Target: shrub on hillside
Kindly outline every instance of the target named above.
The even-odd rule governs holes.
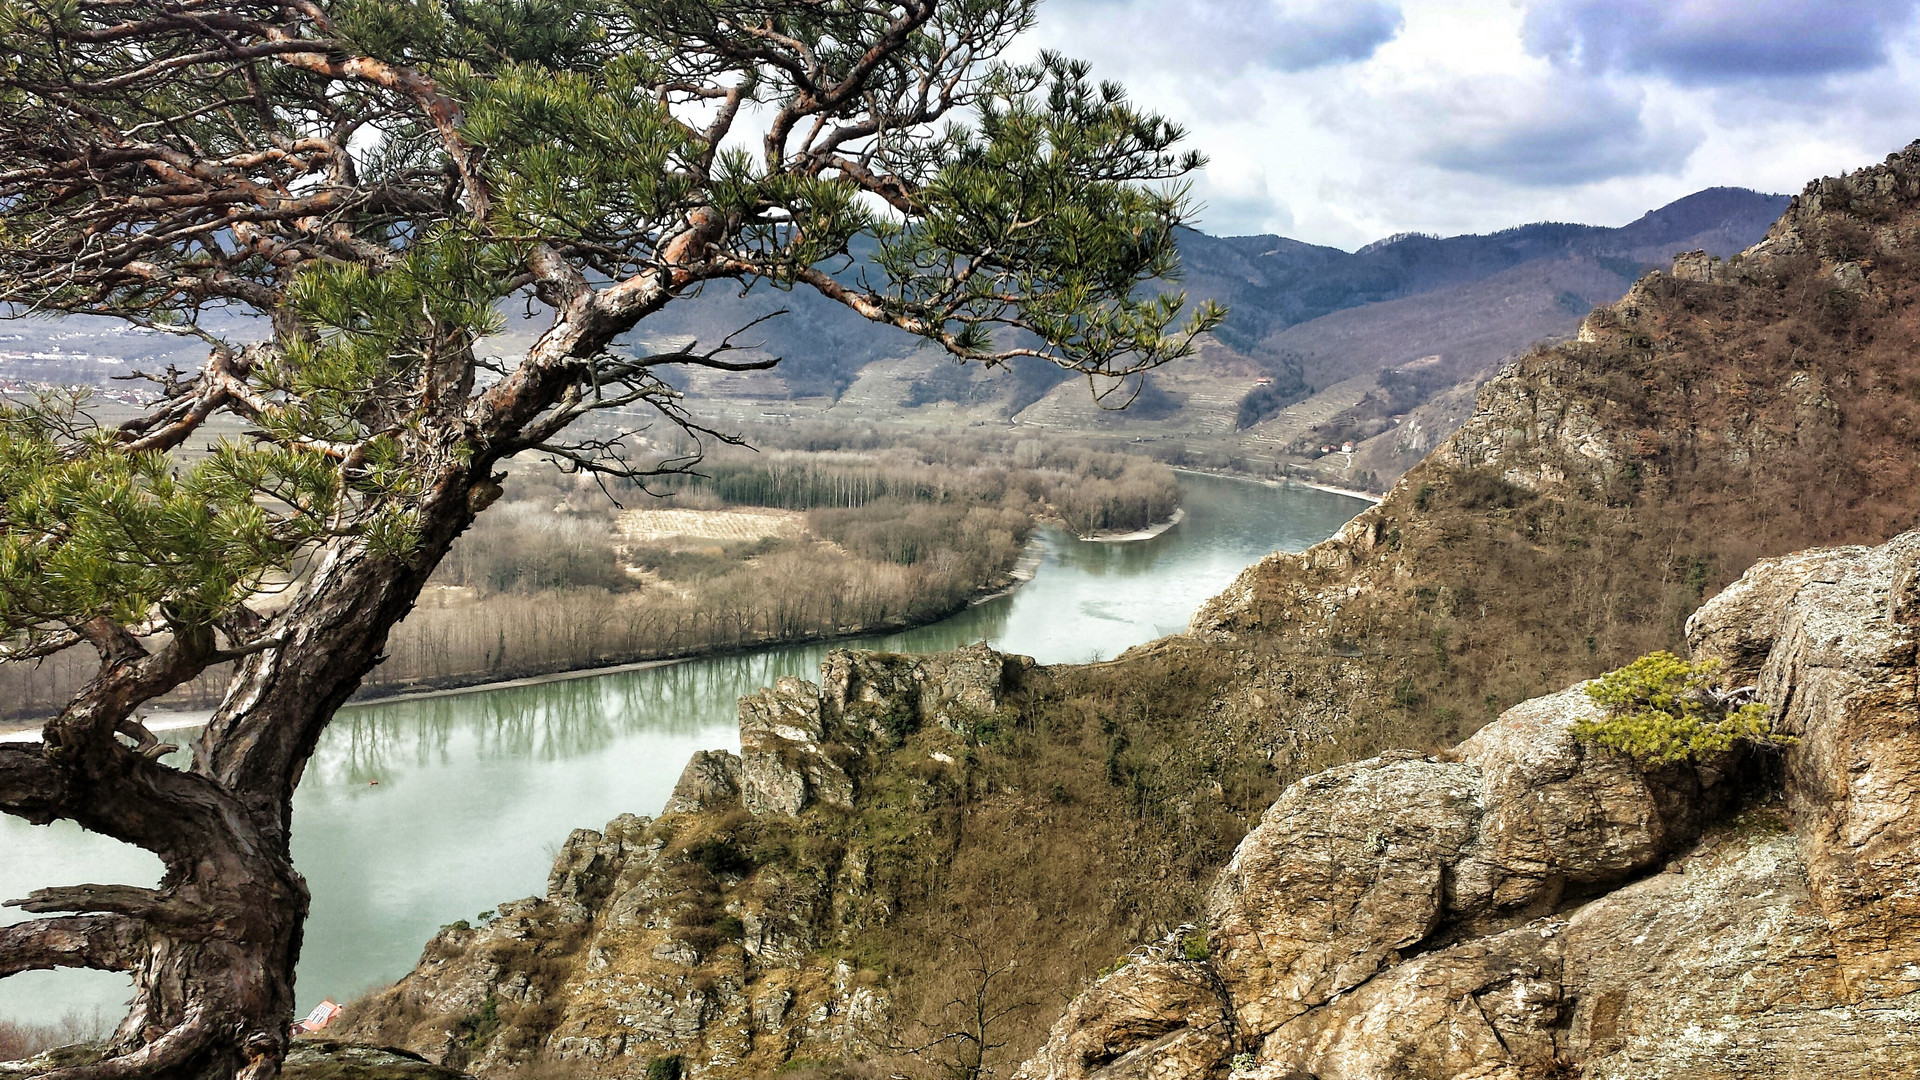
[[[1766,747],[1791,745],[1793,737],[1774,731],[1766,705],[1741,701],[1741,694],[1721,690],[1718,660],[1690,661],[1659,650],[1587,683],[1586,693],[1604,713],[1599,719],[1578,721],[1573,728],[1575,737],[1628,754],[1644,763],[1661,764],[1688,761],[1744,743]]]

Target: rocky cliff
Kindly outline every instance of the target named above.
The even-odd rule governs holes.
[[[1204,950],[1164,948],[1137,956],[1077,999],[1020,1076],[1029,1080],[1207,1077],[1335,1080],[1588,1078],[1879,1077],[1920,1072],[1920,819],[1911,809],[1920,772],[1920,531],[1879,547],[1822,550],[1761,563],[1689,620],[1694,655],[1721,659],[1735,679],[1755,682],[1778,727],[1798,738],[1780,765],[1752,752],[1655,770],[1575,740],[1570,727],[1594,707],[1578,687],[1519,705],[1443,756],[1392,753],[1313,775],[1290,787],[1241,843],[1207,899]]]
[[[838,1057],[886,1038],[889,992],[856,955],[868,934],[886,926],[922,853],[911,837],[890,836],[884,807],[899,791],[879,792],[875,758],[912,755],[922,798],[938,788],[981,728],[1038,678],[1032,662],[977,646],[927,658],[840,650],[827,655],[820,685],[789,678],[740,702],[741,756],[722,751],[696,753],[658,820],[624,814],[599,831],[575,830],[555,861],[545,896],[505,903],[485,925],[453,924],[428,943],[417,969],[390,989],[352,1008],[340,1037],[396,1047],[484,1076],[510,1073],[537,1060],[580,1076],[625,1076],[665,1060],[696,1075],[759,1076],[797,1057]],[[875,810],[864,822],[853,815],[856,801]]]

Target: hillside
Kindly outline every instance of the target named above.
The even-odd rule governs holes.
[[[1181,237],[1186,289],[1193,299],[1212,298],[1230,306],[1230,319],[1198,357],[1160,371],[1134,408],[1114,413],[1094,406],[1085,384],[1040,361],[1022,361],[996,372],[965,368],[909,335],[873,323],[812,293],[710,288],[649,318],[633,345],[720,340],[760,317],[786,311],[737,338],[747,352],[783,357],[775,371],[739,374],[700,370],[686,377],[699,413],[723,426],[748,431],[803,419],[907,429],[1010,421],[1085,437],[1140,443],[1163,458],[1270,474],[1292,467],[1338,482],[1383,488],[1453,428],[1461,410],[1445,407],[1492,373],[1500,362],[1539,340],[1570,334],[1587,311],[1618,296],[1640,273],[1692,248],[1727,256],[1758,239],[1783,206],[1783,197],[1718,187],[1691,195],[1619,228],[1543,222],[1485,235],[1393,237],[1351,253],[1271,236],[1217,238],[1189,230]],[[14,323],[0,344],[0,389],[35,381],[92,384],[133,402],[145,387],[113,380],[135,368],[192,367],[205,351],[198,341],[79,318]],[[1244,431],[1236,423],[1242,400],[1264,380],[1296,371],[1313,395]],[[508,337],[517,339],[541,324],[538,309],[508,312]],[[1357,456],[1320,457],[1318,445],[1361,442]],[[215,318],[215,328],[246,335],[246,329]]]
[[[1196,638],[1247,657],[1262,672],[1221,706],[1259,727],[1272,753],[1330,734],[1436,747],[1468,733],[1507,706],[1615,666],[1653,649],[1677,647],[1686,614],[1759,558],[1815,545],[1878,541],[1912,524],[1920,507],[1920,368],[1913,359],[1920,340],[1920,271],[1911,242],[1920,226],[1920,148],[1910,148],[1881,166],[1808,186],[1757,246],[1731,261],[1692,256],[1637,283],[1624,299],[1587,317],[1576,341],[1527,353],[1484,387],[1466,424],[1339,536],[1301,557],[1271,556],[1194,617]]]
[[[1784,206],[1785,198],[1718,187],[1696,193],[1617,228],[1551,223],[1527,225],[1488,235],[1393,237],[1351,253],[1272,236],[1216,238],[1195,231],[1182,234],[1183,287],[1191,298],[1220,300],[1232,310],[1228,321],[1198,357],[1155,373],[1136,407],[1117,413],[1097,407],[1082,383],[1036,363],[997,373],[967,369],[901,335],[861,327],[796,295],[714,296],[677,308],[648,328],[654,335],[714,339],[746,319],[792,302],[793,314],[754,330],[764,352],[788,358],[775,372],[742,376],[702,375],[690,384],[706,408],[741,426],[820,418],[858,424],[1020,423],[1071,434],[1141,443],[1164,458],[1271,474],[1292,468],[1338,482],[1385,487],[1458,422],[1460,410],[1423,407],[1478,385],[1505,359],[1543,339],[1571,334],[1587,311],[1616,297],[1643,272],[1688,249],[1729,256],[1757,240]],[[1244,432],[1235,423],[1241,401],[1264,380],[1296,368],[1315,394]],[[1356,459],[1321,459],[1318,444],[1371,440]],[[1411,439],[1395,429],[1411,420],[1426,434]]]
[[[741,704],[743,757],[697,756],[666,814],[575,834],[557,861],[548,896],[505,904],[489,926],[445,929],[406,981],[354,1010],[351,1030],[501,1078],[559,1063],[579,1076],[662,1069],[722,1078],[789,1068],[934,1076],[1033,1059],[1027,1076],[1219,1075],[1236,1050],[1275,1080],[1309,1066],[1327,1078],[1462,1074],[1449,1046],[1505,1054],[1493,1077],[1532,1080],[1618,1050],[1619,1076],[1661,1052],[1659,1075],[1687,1075],[1708,1058],[1668,1052],[1691,1017],[1751,1040],[1777,1015],[1834,1023],[1782,1075],[1885,1076],[1914,1061],[1901,1010],[1845,1021],[1913,989],[1875,956],[1874,927],[1911,913],[1877,902],[1900,865],[1816,840],[1860,836],[1914,756],[1880,708],[1911,709],[1911,652],[1885,623],[1911,624],[1911,543],[1835,555],[1831,574],[1795,574],[1820,559],[1774,563],[1696,624],[1695,646],[1751,677],[1816,752],[1791,758],[1784,788],[1767,769],[1649,777],[1586,772],[1564,736],[1569,686],[1656,648],[1685,649],[1687,617],[1761,559],[1819,545],[1884,542],[1920,514],[1920,260],[1920,142],[1875,168],[1809,185],[1758,245],[1734,260],[1686,257],[1586,319],[1577,340],[1530,351],[1483,388],[1465,425],[1340,535],[1299,555],[1269,557],[1196,615],[1192,629],[1097,666],[1042,668],[980,649],[930,659],[839,653],[816,685],[790,680]],[[1355,868],[1327,887],[1384,889],[1377,919],[1357,920],[1285,900],[1302,878],[1291,855],[1302,825],[1336,849],[1313,865]],[[1856,820],[1830,763],[1856,743],[1895,772],[1875,776]],[[1796,993],[1792,1012],[1751,1011],[1685,988],[1750,977],[1751,986]],[[1135,1012],[1072,996],[1118,968]],[[1570,907],[1612,889],[1607,918],[1568,921]],[[1225,1014],[1272,1038],[1243,1049]],[[1620,933],[1667,912],[1658,940]],[[1510,718],[1448,754],[1436,754],[1505,714]],[[1356,833],[1322,827],[1350,808]],[[1520,798],[1553,782],[1566,800]],[[1351,999],[1327,997],[1391,971]],[[1849,697],[1853,677],[1887,684]],[[1274,904],[1239,903],[1256,885]]]

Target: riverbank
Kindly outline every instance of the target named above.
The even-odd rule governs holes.
[[[1187,518],[1185,508],[1176,508],[1169,519],[1140,530],[1099,532],[1077,537],[1084,542],[1109,543],[1124,543],[1148,540],[1158,537],[1179,524]]]
[[[1016,562],[996,580],[980,587],[962,606],[932,612],[920,618],[903,617],[838,629],[834,632],[771,637],[700,647],[662,655],[620,658],[607,663],[531,672],[511,678],[471,681],[459,675],[408,684],[365,688],[348,701],[348,706],[482,692],[518,686],[531,686],[695,661],[747,654],[770,648],[837,643],[881,635],[899,633],[942,622],[970,608],[1007,595],[1034,579],[1043,560],[1046,545],[1038,535],[1031,536]]]
[[[875,624],[842,629],[835,633],[750,641],[696,649],[668,655],[647,657],[547,671],[538,671],[503,679],[454,675],[438,680],[388,687],[365,687],[351,698],[345,707],[446,697],[549,684],[644,670],[705,659],[716,659],[778,647],[833,643],[907,631],[946,620],[959,612],[1010,595],[1036,577],[1047,547],[1039,535],[1030,537],[1019,558],[999,579],[981,588],[963,607],[917,619],[894,619]],[[160,710],[149,714],[145,722],[149,730],[157,733],[201,727],[210,719],[213,710]],[[49,717],[0,720],[0,742],[33,742]]]
[[[1318,482],[1293,479],[1289,478],[1285,483],[1363,500],[1374,505],[1379,505],[1383,500],[1383,496],[1357,489],[1349,489]]]
[[[1036,534],[1030,537],[1020,557],[1007,575],[1008,580],[1004,585],[983,591],[969,602],[968,607],[974,607],[1010,595],[1022,586],[1033,580],[1043,562],[1046,549],[1044,541]]]
[[[1303,480],[1290,477],[1278,479],[1254,477],[1242,474],[1222,471],[1199,469],[1183,466],[1169,466],[1174,472],[1243,482],[1274,488],[1285,486],[1297,486],[1353,498],[1377,505],[1383,501],[1383,496],[1359,489],[1345,488],[1316,481]]]

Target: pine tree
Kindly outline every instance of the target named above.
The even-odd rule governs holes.
[[[284,1055],[307,891],[287,851],[291,792],[331,715],[355,691],[450,544],[499,493],[504,460],[542,453],[571,469],[643,479],[694,465],[619,434],[645,422],[717,439],[660,375],[671,368],[756,369],[729,340],[653,350],[620,347],[622,337],[678,298],[711,287],[805,289],[980,364],[1040,357],[1111,388],[1181,355],[1222,316],[1150,283],[1177,275],[1174,233],[1191,211],[1180,179],[1201,161],[1175,149],[1183,133],[1067,59],[1003,63],[1002,51],[1033,19],[1029,0],[0,0],[0,302],[10,316],[87,313],[205,341],[204,367],[151,375],[157,400],[139,419],[102,426],[81,394],[50,394],[0,405],[0,663],[92,647],[99,669],[33,743],[0,745],[0,810],[38,823],[62,819],[154,852],[166,867],[158,889],[83,885],[39,891],[19,905],[48,917],[0,929],[0,976],[58,966],[131,972],[136,996],[105,1060],[52,1073],[63,1080],[115,1076],[274,1076]],[[230,688],[183,769],[166,767],[135,709],[223,662],[236,664]],[[518,357],[487,353],[509,303],[548,311],[551,322]],[[247,427],[203,456],[181,455],[218,413]]]

